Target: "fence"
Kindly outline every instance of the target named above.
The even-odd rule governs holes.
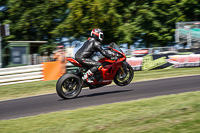
[[[20,83],[36,81],[40,81],[43,80],[43,74],[42,70],[43,70],[42,64],[38,64],[40,65],[32,65],[19,67],[5,68],[0,69],[0,85],[4,85]]]
[[[148,55],[141,57],[135,57],[127,58],[127,62],[132,66],[134,70],[149,70],[153,68],[159,68],[157,67],[165,68],[169,66],[176,67],[189,67],[200,66],[200,54],[194,54],[190,55]],[[0,71],[0,86],[4,85],[29,82],[36,81],[40,81],[45,79],[44,76],[44,69],[45,71],[43,64],[39,64],[37,65],[33,65],[17,67],[7,68],[1,68]],[[69,61],[66,65],[67,67],[67,71],[69,72],[73,71],[77,69],[77,67],[74,67]],[[56,71],[54,70],[52,69],[52,71]],[[57,71],[57,68],[53,68],[56,69]]]
[[[16,67],[6,68],[1,68],[0,71],[0,86],[2,85],[6,85],[20,83],[30,82],[34,81],[38,81],[45,80],[44,65],[45,64],[40,64],[36,65],[32,65]],[[68,72],[74,71],[77,70],[77,67],[74,67],[70,62],[66,63],[66,68]],[[60,71],[56,69],[58,68],[52,68],[52,71]]]

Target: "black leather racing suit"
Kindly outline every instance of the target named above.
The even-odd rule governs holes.
[[[97,72],[98,68],[103,65],[99,62],[92,60],[91,57],[94,52],[100,52],[101,54],[107,58],[111,59],[112,57],[113,56],[109,54],[105,51],[103,49],[101,46],[101,43],[98,41],[94,39],[96,38],[89,38],[77,52],[75,55],[75,59],[81,64],[85,67],[86,67],[91,70],[90,71],[94,73]]]

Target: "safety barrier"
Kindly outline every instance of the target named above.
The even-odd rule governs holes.
[[[43,71],[42,73],[43,69],[43,64],[38,64],[40,65],[34,65],[24,66],[8,68],[1,68],[0,71],[0,86],[3,85],[13,84],[20,83],[30,82],[35,81],[39,81],[43,80]]]
[[[23,66],[17,67],[5,68],[1,68],[0,71],[0,86],[2,85],[6,85],[20,83],[30,82],[37,81],[41,81],[54,80],[58,79],[61,75],[60,73],[59,62],[55,61],[53,62],[43,62],[42,64],[34,65]],[[67,72],[71,72],[77,70],[77,67],[76,67],[69,62],[66,65]]]
[[[171,54],[173,55],[168,54],[164,54],[162,55],[148,55],[141,57],[132,57],[127,59],[127,62],[131,65],[134,70],[144,70],[159,69],[184,67],[200,67],[200,54],[196,54],[182,55],[177,55]]]

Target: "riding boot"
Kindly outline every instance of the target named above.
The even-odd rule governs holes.
[[[94,75],[89,69],[83,76],[82,78],[83,80],[88,82],[89,83],[93,83],[94,78],[93,75]]]

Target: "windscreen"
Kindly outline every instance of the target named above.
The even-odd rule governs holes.
[[[110,43],[112,44],[109,44],[109,48],[110,47],[117,50],[118,51],[122,53],[124,52],[114,43]]]

